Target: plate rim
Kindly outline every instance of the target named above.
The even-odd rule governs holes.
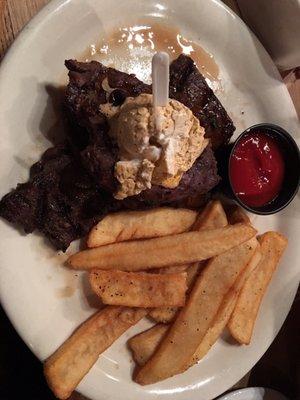
[[[11,59],[14,55],[23,45],[29,35],[31,30],[37,25],[43,24],[48,15],[51,19],[53,12],[68,5],[68,3],[77,0],[52,0],[42,8],[22,29],[6,52],[0,64],[0,88],[1,86],[1,82],[5,76],[6,70],[9,66]],[[281,77],[278,70],[270,56],[257,38],[241,18],[229,7],[220,0],[210,0],[211,2],[220,7],[232,18],[238,19],[241,24],[247,27],[249,33],[265,54],[269,60],[269,64],[273,66],[273,69],[277,71],[277,76]],[[0,300],[3,308],[10,321],[19,335],[27,346],[31,349],[32,352],[36,355],[35,351],[30,345],[20,330],[18,329],[17,322],[9,312],[7,311],[6,302],[1,293],[0,294]],[[260,359],[267,350],[277,334],[280,328],[280,326],[276,333],[276,334],[263,353],[256,358],[256,362]],[[295,115],[296,113],[293,103],[291,102]],[[283,324],[288,314],[288,312],[284,319]],[[289,310],[293,301],[292,299]],[[296,292],[293,297],[294,300]]]
[[[231,400],[239,399],[241,394],[248,393],[246,392],[253,393],[255,396],[256,392],[258,395],[262,390],[264,395],[265,394],[274,394],[279,395],[281,400],[289,400],[284,394],[272,388],[268,387],[264,387],[260,386],[254,387],[250,386],[252,387],[247,387],[234,390],[222,395],[215,400]]]

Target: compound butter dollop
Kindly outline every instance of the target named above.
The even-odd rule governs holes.
[[[115,107],[108,103],[100,106],[100,110],[108,117],[110,126],[109,134],[117,142],[119,150],[119,161],[115,165],[115,176],[120,183],[118,191],[113,196],[118,199],[122,199],[138,194],[143,190],[151,188],[152,184],[160,185],[169,188],[174,188],[179,185],[182,175],[191,168],[194,162],[201,154],[208,142],[204,137],[204,128],[200,126],[199,120],[194,116],[191,110],[176,100],[169,100],[167,107],[153,107],[152,94],[142,94],[134,98],[129,96],[121,107]]]

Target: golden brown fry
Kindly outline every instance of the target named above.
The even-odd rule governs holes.
[[[158,307],[160,308],[155,308],[149,312],[149,316],[155,321],[161,323],[167,323],[173,320],[176,315],[178,311],[178,307]],[[187,294],[190,290],[192,288],[196,278],[199,272],[204,266],[205,262],[197,262],[191,264],[186,268],[187,276],[186,280],[187,288]],[[170,268],[177,268],[175,267],[164,268],[167,270]],[[164,270],[163,268],[160,270]]]
[[[87,244],[90,248],[96,247],[116,242],[120,242],[133,239],[137,239],[159,237],[167,235],[182,233],[190,229],[195,221],[197,214],[196,212],[188,209],[176,209],[167,207],[143,211],[127,211],[109,214],[100,221],[91,231],[88,237]]]
[[[210,202],[198,216],[194,224],[191,229],[194,231],[219,228],[227,226],[228,224],[227,218],[221,202],[216,200]]]
[[[199,271],[203,269],[205,265],[205,261],[201,261],[203,262],[198,262],[190,264],[186,271],[187,275],[186,281],[188,289],[191,289],[198,275]]]
[[[207,259],[222,253],[248,240],[256,234],[256,230],[248,224],[236,224],[218,229],[214,229],[197,232],[189,232],[158,238],[118,243],[82,251],[70,257],[68,261],[70,266],[75,269],[83,269],[88,270],[94,268],[105,269],[117,269],[127,271],[136,271],[190,263]]]
[[[225,297],[212,324],[209,328],[192,359],[188,366],[192,365],[204,357],[219,337],[224,329],[231,315],[240,291],[245,281],[260,261],[261,257],[260,247],[259,244],[252,258],[245,268],[241,273]],[[129,342],[135,361],[140,365],[144,365],[154,353],[170,325],[164,325],[158,324],[147,331],[137,335],[132,340],[134,341],[133,348]],[[163,325],[166,329],[161,329]]]
[[[197,280],[185,307],[179,313],[175,321],[166,334],[157,350],[147,363],[138,371],[135,380],[142,385],[154,383],[182,372],[187,368],[192,358],[212,323],[226,295],[247,263],[252,257],[256,249],[256,240],[254,237],[253,241],[245,243],[235,247],[223,254],[217,256],[208,262],[207,266],[200,275]]]
[[[259,307],[265,292],[281,257],[287,245],[287,239],[282,235],[276,232],[267,232],[260,237],[259,240],[261,247],[262,258],[260,262],[248,278],[240,293],[235,307],[228,324],[228,328],[232,336],[241,344],[249,344],[251,339],[253,330]]]
[[[44,372],[49,386],[59,399],[67,399],[75,388],[97,360],[100,354],[106,350],[109,346],[129,328],[134,325],[148,313],[143,309],[133,309],[121,307],[106,307],[86,321],[77,329],[69,339],[67,339],[55,353],[47,359],[44,365]]]
[[[167,331],[170,326],[162,324],[157,324],[151,328],[135,336],[128,340],[128,345],[132,352],[135,362],[140,365],[144,365],[153,354],[158,345],[163,337]]]
[[[178,307],[161,307],[159,308],[153,308],[148,314],[151,319],[152,320],[159,323],[167,324],[172,321],[175,317],[179,309]]]
[[[93,290],[101,299],[104,304],[117,305],[121,305],[131,307],[140,307],[147,308],[167,306],[183,306],[185,302],[185,294],[187,287],[186,282],[187,272],[172,274],[155,274],[139,272],[135,273],[116,270],[105,271],[96,269],[89,274],[90,283]]]
[[[172,266],[164,268],[158,268],[153,271],[153,272],[161,274],[170,274],[177,273],[186,272],[190,265],[191,264],[183,264],[185,265]]]
[[[253,270],[259,263],[261,258],[260,246],[258,245],[254,254],[250,261],[246,266],[244,270],[242,271],[232,287],[226,295],[222,303],[212,324],[209,328],[205,335],[192,359],[192,362],[188,364],[190,366],[194,364],[205,356],[210,349],[217,340],[223,331],[227,324],[235,306],[239,293],[246,280],[249,276]]]
[[[238,206],[235,206],[229,210],[228,213],[228,217],[229,223],[233,225],[237,223],[244,223],[249,224],[251,223],[249,218],[248,216],[242,208]]]
[[[211,201],[205,208],[198,217],[196,222],[192,228],[192,230],[201,230],[208,229],[219,228],[223,227],[227,225],[227,220],[226,215],[220,202],[218,201]],[[150,317],[157,322],[167,323],[173,320],[179,308],[173,307],[164,307],[162,308],[157,308],[152,310],[149,314]],[[198,274],[199,270],[202,269],[203,265],[202,263],[193,263],[193,264],[185,266],[188,275],[187,278],[187,284],[188,288],[192,287],[195,279]],[[183,268],[181,267],[170,267],[159,269],[160,273],[169,273],[169,271],[173,271],[174,268]],[[178,270],[173,272],[179,272]]]

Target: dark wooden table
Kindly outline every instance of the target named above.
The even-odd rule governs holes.
[[[247,376],[235,385],[233,388],[249,386],[263,386],[278,389],[294,400],[300,400],[300,298],[299,291],[285,324],[267,352]],[[0,309],[0,400],[20,400],[24,398],[32,400],[51,400],[55,399],[44,381],[41,364],[26,346],[17,334],[2,309]],[[0,0],[0,60],[20,30],[39,9],[50,1],[48,0]],[[299,116],[300,114],[300,74],[298,70],[281,73],[289,90]],[[239,10],[235,0],[223,0],[226,4],[239,14]],[[74,393],[69,400],[84,400],[83,396]]]

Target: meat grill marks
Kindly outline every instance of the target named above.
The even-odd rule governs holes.
[[[72,241],[86,234],[90,229],[103,215],[117,206],[108,196],[97,189],[94,183],[83,168],[79,167],[69,150],[61,145],[50,149],[44,153],[40,161],[31,167],[30,178],[27,183],[19,184],[16,189],[4,196],[0,203],[0,215],[10,222],[23,227],[26,233],[30,233],[37,229],[43,233],[58,250],[65,250]]]
[[[0,203],[0,216],[12,223],[22,227],[26,233],[30,233],[37,229],[44,234],[56,249],[65,251],[72,241],[83,236],[105,215],[109,212],[124,209],[142,209],[160,205],[187,206],[202,206],[208,199],[207,192],[200,192],[196,187],[209,188],[215,185],[214,175],[210,171],[217,166],[211,149],[206,149],[198,160],[193,172],[186,173],[182,179],[182,185],[174,190],[154,186],[144,198],[143,193],[139,196],[130,197],[122,201],[117,201],[109,193],[99,189],[94,182],[66,147],[58,146],[49,149],[44,153],[40,161],[31,167],[30,180],[26,183],[18,185],[16,189],[4,196]],[[189,203],[195,195],[197,195],[197,203]],[[185,189],[191,194],[187,198]]]
[[[219,181],[216,163],[212,149],[208,147],[196,161],[191,169],[185,173],[179,186],[172,190],[157,186],[120,202],[114,199],[112,195],[116,187],[116,182],[113,174],[114,166],[117,156],[117,148],[107,135],[108,127],[106,119],[99,110],[99,105],[109,101],[116,105],[121,104],[127,96],[136,96],[142,93],[151,93],[151,87],[138,80],[135,76],[126,74],[104,66],[97,62],[83,63],[70,60],[65,63],[69,71],[70,82],[67,87],[64,106],[70,125],[67,145],[49,148],[39,161],[31,167],[30,178],[27,183],[19,184],[16,189],[4,196],[0,203],[0,216],[15,224],[22,226],[25,232],[29,233],[37,229],[43,233],[57,249],[65,250],[73,240],[84,236],[97,221],[108,212],[126,208],[137,209],[162,205],[184,206],[195,205],[204,204],[208,198],[208,193]],[[211,139],[214,148],[227,143],[234,129],[231,121],[222,106],[209,88],[189,57],[181,56],[170,66],[170,95],[191,108],[200,119]],[[105,77],[113,90],[108,99],[102,84]],[[215,118],[212,123],[210,115],[216,109]]]

